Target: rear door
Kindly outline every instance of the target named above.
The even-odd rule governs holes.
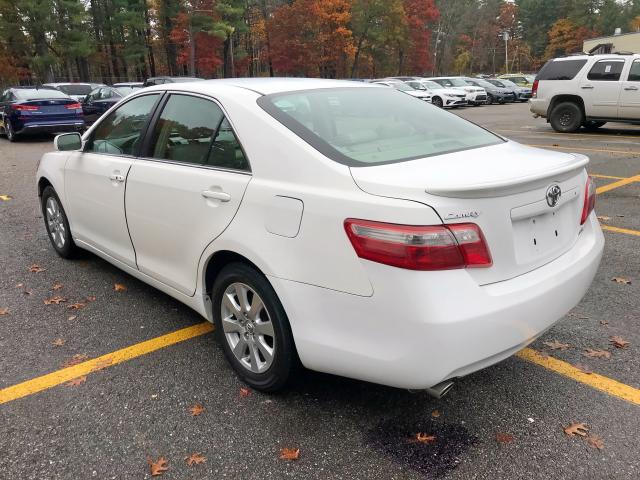
[[[628,73],[623,74],[625,79],[622,85],[619,106],[619,117],[625,119],[640,120],[640,59],[633,59]]]
[[[137,254],[137,266],[141,271],[187,295],[195,294],[198,262],[204,249],[226,229],[238,209],[251,176],[248,162],[229,122],[220,106],[210,98],[172,92],[159,113],[149,134],[144,157],[136,160],[127,178],[126,212],[130,235]]]
[[[618,104],[621,88],[621,75],[625,65],[625,58],[616,58],[604,59],[596,61],[586,75],[579,82],[581,94],[585,104],[586,115],[589,117],[610,118],[616,118],[618,115]]]
[[[70,153],[65,168],[65,183],[66,207],[75,239],[85,243],[130,266],[135,267],[135,254],[127,228],[125,213],[125,181],[138,150],[151,112],[160,97],[159,92],[134,98],[122,105],[101,121],[91,134],[85,144],[83,151]]]

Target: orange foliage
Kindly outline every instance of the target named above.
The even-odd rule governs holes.
[[[416,74],[424,73],[432,67],[430,48],[431,31],[425,27],[426,25],[435,21],[439,18],[439,11],[436,6],[434,0],[405,0],[404,5],[409,33],[410,47],[408,51],[408,70]]]

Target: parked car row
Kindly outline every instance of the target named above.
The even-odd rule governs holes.
[[[524,76],[511,78],[522,80],[523,85],[519,85],[507,78],[473,78],[460,76],[434,77],[429,78],[405,76],[393,77],[373,80],[369,82],[390,86],[416,97],[426,100],[442,108],[455,108],[468,105],[475,106],[487,104],[514,102],[524,102],[531,98],[532,87],[527,86],[528,78]]]
[[[142,88],[155,85],[201,80],[197,78],[187,77],[152,77],[143,82],[127,82],[115,83],[110,86],[99,83],[75,83],[71,82],[49,83],[38,86],[17,86],[6,89],[0,97],[0,134],[4,134],[10,141],[15,141],[17,136],[33,133],[54,133],[74,131],[82,131],[96,121],[100,116],[125,97]]]

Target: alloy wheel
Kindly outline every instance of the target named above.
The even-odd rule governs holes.
[[[255,290],[248,285],[236,281],[228,286],[223,295],[221,305],[221,317],[224,336],[234,356],[244,368],[254,373],[261,373],[267,371],[273,362],[275,353],[275,334],[270,315],[263,301]]]
[[[53,196],[47,198],[45,210],[46,219],[51,240],[58,249],[63,249],[66,242],[66,231],[64,219],[62,211],[58,202]]]

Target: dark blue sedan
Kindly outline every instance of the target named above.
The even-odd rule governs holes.
[[[62,92],[53,88],[33,87],[12,87],[4,91],[0,99],[0,133],[5,134],[8,139],[13,142],[19,136],[31,133],[52,133],[76,131],[82,131],[85,127],[85,123],[81,104]]]

